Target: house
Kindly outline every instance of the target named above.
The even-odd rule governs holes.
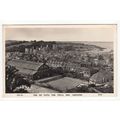
[[[30,79],[35,80],[41,79],[43,78],[50,77],[55,75],[54,71],[51,66],[50,68],[47,64],[43,63],[38,63],[29,61],[21,60],[16,60],[18,59],[9,61],[8,62],[7,64],[13,66],[20,71],[17,71],[24,76]]]
[[[92,75],[90,79],[90,84],[94,84],[99,85],[105,84],[112,81],[113,79],[113,73],[111,71],[107,71],[102,69],[100,71]]]
[[[15,60],[8,61],[8,63],[6,64],[16,67],[16,69],[18,69],[20,74],[31,77],[32,79],[34,75],[34,74],[38,72],[38,70],[40,67],[41,65],[42,67],[42,63],[38,63],[29,61],[15,59]]]
[[[81,67],[80,70],[79,68],[77,72],[81,75],[81,77],[85,78],[89,78],[90,76],[90,70],[89,69],[85,67]]]

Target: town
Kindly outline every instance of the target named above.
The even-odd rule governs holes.
[[[107,50],[106,48],[86,43],[87,42],[69,42],[47,41],[39,40],[41,41],[36,40],[26,41],[16,41],[14,41],[10,40],[6,41],[6,55],[5,53],[6,59],[6,93],[100,93],[113,93],[114,91],[113,85],[114,81],[114,77],[113,73],[114,69],[113,63],[114,63],[113,57],[114,58],[113,50]]]

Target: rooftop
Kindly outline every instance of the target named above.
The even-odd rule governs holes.
[[[42,64],[43,63],[38,63],[29,61],[21,60],[11,60],[10,62],[9,60],[7,64],[13,66],[14,66],[18,69],[20,73],[26,74],[30,74],[31,75],[35,73],[35,71],[36,73],[38,69]]]

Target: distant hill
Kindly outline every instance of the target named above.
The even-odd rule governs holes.
[[[90,44],[85,43],[87,44],[83,43],[69,42],[64,42],[50,41],[34,41],[36,40],[32,41],[24,41],[20,40],[22,41],[14,40],[6,40],[6,50],[8,51],[12,51],[10,50],[14,51],[14,47],[15,49],[21,47],[22,45],[22,48],[30,46],[40,46],[42,43],[42,45],[51,44],[55,44],[63,48],[67,46],[71,46],[72,48],[76,48],[81,50],[82,51],[87,51],[98,50],[103,51],[101,50],[106,49],[99,46]]]
[[[64,45],[68,46],[72,46],[83,49],[84,51],[85,49],[88,50],[86,49],[91,50],[95,50],[93,49],[101,50],[99,51],[106,49],[104,48],[99,46],[86,43],[80,42],[57,42],[57,44],[62,45],[66,46]]]
[[[12,40],[6,40],[5,42],[6,46],[10,46],[17,45],[23,43],[27,43],[29,41],[24,41]]]

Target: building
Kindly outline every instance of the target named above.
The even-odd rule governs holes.
[[[54,68],[53,70],[51,66],[50,68],[50,66],[46,64],[41,62],[42,63],[30,62],[32,61],[18,60],[10,60],[12,61],[8,61],[7,64],[13,66],[17,69],[18,69],[18,72],[22,75],[30,79],[34,80],[43,79],[41,78],[51,77],[57,74],[54,72]]]
[[[113,79],[113,73],[112,72],[101,69],[100,71],[92,75],[90,79],[90,84],[94,84],[98,85],[105,84],[112,81]]]
[[[18,69],[20,74],[22,74],[22,75],[30,77],[32,79],[35,73],[37,73],[39,68],[42,66],[42,63],[30,62],[32,61],[18,60],[17,59],[15,60],[8,61],[8,63],[6,64],[16,67],[16,69]]]

